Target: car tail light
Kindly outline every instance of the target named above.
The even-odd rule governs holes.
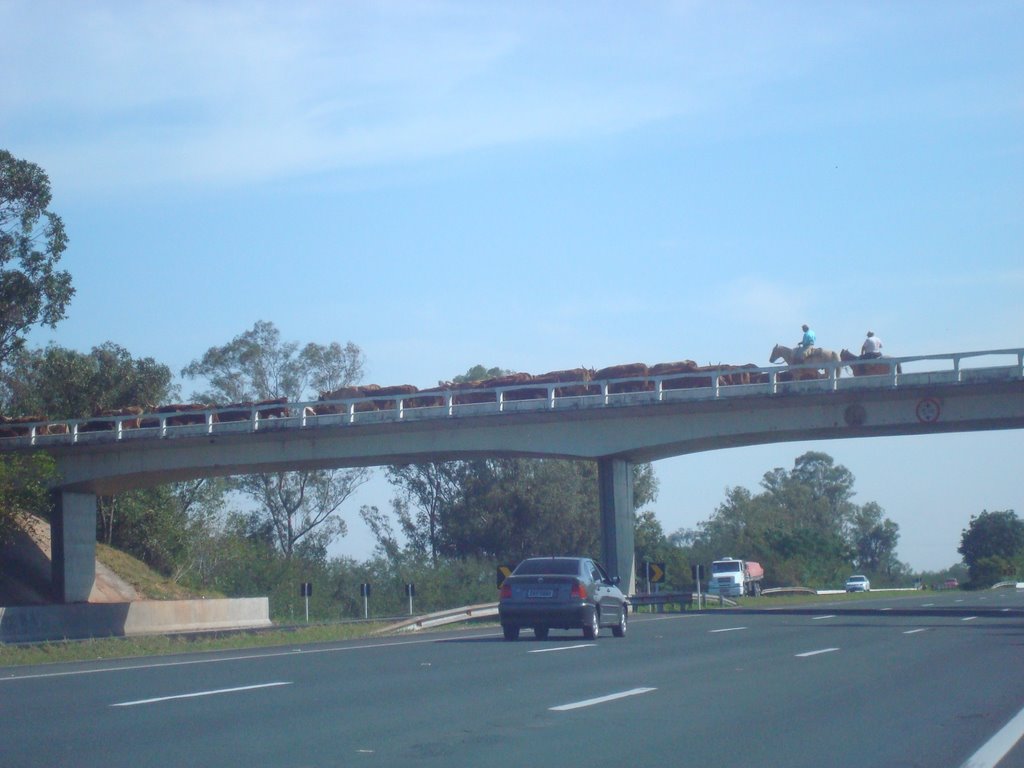
[[[502,584],[500,590],[500,594],[499,599],[512,599],[512,590],[511,585],[506,584]]]
[[[587,599],[587,592],[585,586],[581,583],[577,581],[573,585],[571,589],[571,598]]]

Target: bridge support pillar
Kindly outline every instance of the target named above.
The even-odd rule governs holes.
[[[602,561],[610,576],[617,576],[621,578],[620,588],[627,594],[633,594],[635,590],[634,502],[633,497],[633,463],[627,460],[614,458],[603,458],[598,460],[598,472],[602,538]]]
[[[62,603],[88,602],[95,580],[96,534],[96,496],[89,493],[57,491],[54,495],[54,508],[51,521],[51,577],[55,598]]]

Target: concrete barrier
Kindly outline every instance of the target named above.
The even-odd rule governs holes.
[[[32,642],[117,636],[124,636],[270,627],[268,597],[255,598],[161,601],[137,601],[122,603],[0,607],[0,642]]]

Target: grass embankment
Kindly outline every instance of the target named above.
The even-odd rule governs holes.
[[[210,598],[224,597],[221,593],[212,592],[201,595],[157,573],[144,563],[132,556],[104,544],[96,543],[96,559],[134,587],[138,593],[147,599],[160,600],[168,600],[191,599],[204,596]]]
[[[367,636],[382,627],[383,623],[361,623],[314,625],[245,632],[155,636],[98,638],[86,640],[7,645],[0,644],[0,667],[5,667],[63,662],[120,659],[252,648],[287,647],[354,639]]]

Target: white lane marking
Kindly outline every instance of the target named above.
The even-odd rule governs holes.
[[[581,644],[570,646],[565,646],[532,650],[528,653],[543,653],[579,649],[593,647],[596,645],[592,643],[590,644]]]
[[[550,711],[566,711],[588,707],[624,698],[648,693],[656,690],[656,688],[648,687],[641,687],[600,697],[585,700],[568,704],[550,707]]]
[[[967,616],[969,617],[965,617],[961,618],[961,621],[970,621],[975,620],[979,617],[975,616]]]
[[[720,633],[738,631],[745,630],[748,628],[744,626],[742,627],[734,627],[711,630],[710,629],[709,633]]]
[[[833,647],[834,648],[827,648],[803,653],[795,654],[796,658],[804,658],[827,653],[839,651],[841,649]]]
[[[822,616],[818,616],[812,617],[812,620],[818,620],[835,618],[837,616],[835,615],[820,615]]]
[[[176,661],[168,661],[100,668],[20,675],[14,674],[0,678],[0,683],[9,681],[38,679],[140,670],[168,667],[255,660],[259,660],[292,655],[297,653],[312,654],[333,653],[412,645],[442,643],[449,642],[449,638],[425,638],[423,639],[366,644],[352,646],[321,648],[300,648],[284,650],[271,650],[265,652]],[[457,636],[460,640],[481,639],[491,637],[501,637],[500,632]]]
[[[960,767],[962,768],[995,768],[1024,736],[1024,708],[1012,719]]]
[[[934,607],[935,605],[935,603],[926,603],[921,606],[922,607]]]
[[[116,703],[109,705],[112,707],[124,707],[156,703],[173,700],[201,697],[259,689],[289,685],[291,685],[291,682],[273,682],[269,683],[214,690],[196,692],[184,694],[161,697],[125,702]]]
[[[708,614],[698,613],[692,613],[688,614],[668,615],[659,616],[648,614],[635,614],[635,616],[640,617],[637,620],[644,622],[686,619],[699,618],[706,616]]]
[[[923,632],[927,631],[927,629],[925,628],[916,628],[918,629],[914,629],[906,631],[902,634],[911,634]]]

